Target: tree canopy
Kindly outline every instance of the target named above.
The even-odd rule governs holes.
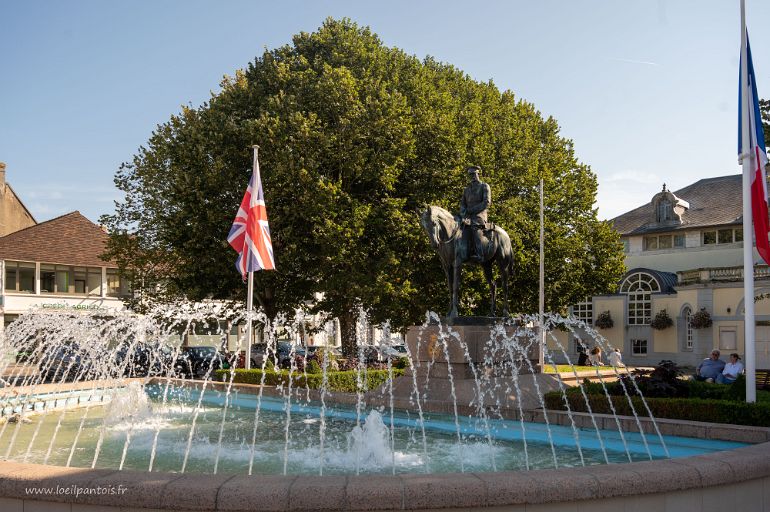
[[[187,107],[155,130],[146,145],[116,173],[115,183],[126,195],[103,220],[110,230],[109,254],[136,285],[166,281],[168,293],[195,298],[244,298],[246,289],[233,264],[236,255],[225,240],[248,181],[252,144],[260,145],[260,163],[277,270],[255,274],[257,300],[269,315],[302,307],[340,317],[344,331],[352,329],[355,309],[362,306],[376,323],[389,319],[396,328],[418,323],[427,309],[444,312],[448,293],[438,259],[419,226],[417,212],[427,204],[438,204],[456,213],[466,180],[464,167],[478,164],[493,193],[490,219],[510,232],[516,257],[511,300],[511,311],[531,312],[537,309],[538,271],[538,182],[544,179],[546,231],[546,308],[559,311],[587,296],[611,291],[624,270],[622,247],[610,224],[598,220],[594,207],[598,180],[588,166],[577,162],[572,141],[562,137],[556,120],[543,117],[533,105],[488,82],[478,82],[454,67],[428,57],[423,60],[386,46],[369,30],[350,21],[327,19],[316,32],[294,35],[292,44],[264,52],[244,69],[223,80],[220,91],[199,108]],[[462,309],[465,314],[487,311],[487,292],[480,271],[465,272]]]

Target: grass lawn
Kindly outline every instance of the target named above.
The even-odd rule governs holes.
[[[543,373],[572,373],[572,365],[556,365],[556,372],[554,369],[553,365],[547,364],[543,368]],[[612,366],[579,366],[575,365],[574,370],[580,372],[585,371],[606,370],[612,370]],[[619,371],[625,369],[623,368],[619,368]]]

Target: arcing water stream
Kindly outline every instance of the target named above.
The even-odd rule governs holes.
[[[278,320],[279,329],[261,315],[253,315],[262,328],[267,351],[259,362],[259,386],[242,386],[235,382],[236,355],[192,360],[190,351],[180,348],[181,340],[206,332],[217,345],[225,345],[232,326],[245,322],[244,312],[190,305],[160,310],[144,316],[120,313],[109,316],[33,311],[8,326],[0,354],[0,369],[7,386],[1,389],[0,453],[5,459],[67,466],[211,473],[336,474],[520,470],[641,460],[690,455],[734,447],[740,444],[668,437],[655,434],[624,432],[619,419],[615,430],[602,430],[592,415],[592,429],[579,428],[566,399],[568,424],[525,422],[529,408],[544,409],[544,382],[565,393],[566,385],[559,374],[538,374],[530,356],[538,338],[530,317],[491,328],[482,357],[451,327],[432,314],[418,331],[434,332],[408,344],[409,367],[405,376],[397,377],[390,360],[385,364],[386,382],[377,390],[365,390],[368,369],[362,342],[359,363],[354,365],[357,391],[346,395],[331,391],[333,369],[327,356],[321,357],[321,390],[310,390],[300,347],[292,344],[287,360],[289,377],[276,387],[265,384],[271,362],[280,363],[279,334],[296,340],[290,326],[303,323]],[[557,325],[593,335],[593,342],[609,349],[607,342],[580,322],[555,316],[548,319],[548,327]],[[554,336],[555,351],[543,353],[545,366],[569,358],[566,350]],[[371,332],[362,313],[358,330],[361,343]],[[246,342],[239,336],[229,342],[234,355],[243,350]],[[391,345],[389,326],[385,326],[379,345]],[[229,362],[230,370],[216,373],[217,366]],[[460,364],[446,364],[460,353]],[[596,371],[602,384],[607,375]]]

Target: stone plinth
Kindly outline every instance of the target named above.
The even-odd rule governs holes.
[[[541,394],[558,388],[557,380],[551,375],[541,374],[538,362],[540,350],[536,331],[527,330],[511,325],[494,324],[494,319],[473,318],[459,319],[452,325],[413,326],[407,331],[406,340],[414,369],[394,382],[394,397],[406,399],[415,396],[415,380],[426,410],[452,412],[455,402],[459,409],[471,414],[483,407],[511,407],[517,410],[527,410],[543,407]]]
[[[470,364],[475,366],[477,373],[490,371],[511,373],[511,361],[518,369],[519,373],[539,373],[538,363],[540,352],[536,332],[530,331],[516,336],[518,327],[509,325],[479,324],[481,325],[445,325],[413,326],[407,331],[406,342],[416,370],[431,365],[430,377],[447,378],[449,364],[454,378],[472,379],[474,376]],[[503,343],[504,338],[508,340],[515,340],[512,347],[510,341]]]

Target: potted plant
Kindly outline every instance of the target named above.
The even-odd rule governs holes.
[[[698,312],[694,313],[691,317],[690,322],[691,327],[695,329],[701,329],[711,327],[712,323],[713,323],[710,314],[704,309],[706,308],[701,308]]]
[[[657,313],[655,317],[651,322],[651,327],[657,330],[661,330],[674,326],[674,321],[668,314],[664,308]]]
[[[595,326],[600,329],[609,329],[614,326],[614,322],[612,318],[609,310],[599,313],[594,323]]]

